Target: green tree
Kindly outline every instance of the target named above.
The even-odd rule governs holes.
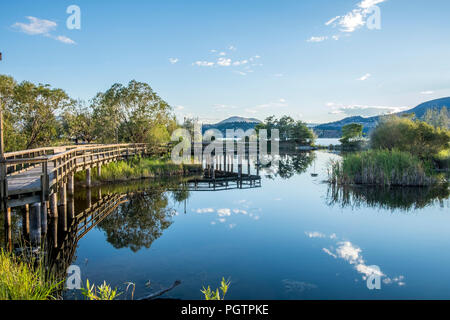
[[[422,159],[429,159],[436,155],[441,151],[449,148],[450,136],[450,131],[444,128],[436,128],[422,121],[416,120],[416,121],[406,118],[401,118],[393,116],[383,120],[371,134],[371,144],[374,149],[388,149],[390,150],[397,149],[401,151],[406,151],[418,156]]]
[[[8,77],[2,76],[0,80],[1,84],[2,98],[6,116],[6,138],[7,150],[27,149],[49,145],[55,142],[60,138],[58,135],[58,129],[60,125],[56,118],[55,114],[62,111],[74,103],[62,89],[53,89],[48,85],[39,84],[37,85],[27,81],[17,84],[12,78]]]
[[[344,148],[355,148],[359,147],[363,137],[363,125],[355,123],[350,124],[346,125],[342,128],[342,137],[340,140]]]
[[[104,93],[98,93],[93,101],[94,119],[97,128],[96,132],[100,141],[105,143],[118,142],[147,143],[151,143],[155,144],[159,143],[168,142],[172,131],[177,127],[175,118],[171,112],[172,108],[154,92],[148,84],[132,80],[126,87],[120,84],[115,84]]]
[[[95,140],[96,136],[95,127],[92,110],[84,105],[82,101],[78,101],[76,104],[64,112],[62,116],[62,121],[63,131],[66,135],[67,140],[71,140],[74,139],[77,144],[81,142],[85,142],[90,143]]]

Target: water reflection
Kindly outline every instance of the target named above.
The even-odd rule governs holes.
[[[362,186],[341,186],[329,185],[327,193],[327,204],[330,206],[338,206],[342,208],[351,208],[355,209],[363,207],[367,207],[380,209],[409,211],[418,209],[422,209],[428,206],[439,204],[442,209],[447,205],[450,194],[447,183],[446,185],[425,188],[405,187],[390,187]]]
[[[135,252],[139,251],[143,247],[149,249],[153,242],[161,236],[164,230],[168,228],[173,223],[171,218],[175,215],[176,211],[168,206],[169,202],[166,190],[160,189],[136,194],[99,224],[99,228],[105,231],[108,242],[113,245],[115,249],[128,248]],[[187,195],[184,193],[176,192],[175,195]]]
[[[266,178],[274,180],[275,178],[290,179],[296,175],[300,175],[304,173],[310,166],[316,158],[316,154],[313,152],[298,152],[300,153],[288,154],[281,154],[279,160],[279,168],[275,171],[268,169],[271,167],[271,163],[266,165],[261,166],[261,168],[266,174]]]

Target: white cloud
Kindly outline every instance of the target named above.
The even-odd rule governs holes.
[[[215,63],[214,62],[202,61],[197,61],[192,64],[195,65],[203,67],[211,67],[215,65]]]
[[[217,210],[219,218],[220,217],[232,216],[231,215],[231,209],[226,208],[224,209],[219,209]]]
[[[372,76],[370,75],[372,74],[368,73],[366,74],[356,80],[363,81],[364,81],[370,78]]]
[[[233,66],[238,66],[248,64],[249,60],[240,60],[242,61],[237,61],[233,62]]]
[[[340,26],[342,32],[347,33],[351,33],[362,27],[366,24],[368,16],[370,11],[369,9],[374,6],[384,2],[388,0],[363,0],[362,2],[358,3],[356,8],[346,14],[342,16],[337,16],[331,19],[325,23],[326,27],[332,25],[333,27]],[[339,39],[332,37],[337,41]]]
[[[169,61],[171,64],[175,64],[180,61],[179,60],[178,58],[169,58]]]
[[[311,42],[316,43],[322,42],[328,39],[328,37],[326,36],[314,37],[315,36],[311,37],[311,38],[307,40],[307,42]]]
[[[13,25],[13,27],[18,29],[22,32],[26,33],[30,35],[44,35],[49,34],[49,32],[54,30],[57,26],[57,23],[53,21],[42,19],[37,18],[35,17],[30,16],[26,17],[29,21],[29,23],[22,23],[18,22]]]
[[[354,267],[357,272],[362,275],[362,279],[365,280],[372,275],[376,275],[383,278],[383,283],[388,284],[396,283],[400,286],[405,285],[404,278],[405,277],[401,275],[396,277],[391,278],[382,272],[378,266],[372,265],[367,265],[363,257],[362,253],[362,249],[355,245],[349,241],[338,241],[336,234],[333,234],[328,237],[332,240],[336,241],[336,249],[333,249],[333,247],[327,248],[322,248],[323,252],[336,259],[341,259],[347,262]],[[327,236],[319,232],[314,233],[321,236],[309,237],[312,238],[323,238]],[[307,235],[310,233],[306,233]]]
[[[434,94],[434,91],[422,91],[421,94],[424,95],[430,95]]]
[[[357,29],[365,25],[365,22],[364,18],[365,18],[362,12],[358,10],[352,10],[354,11],[350,12],[340,19],[339,24],[342,28],[341,31],[350,33],[353,32]]]
[[[196,212],[201,214],[204,213],[213,213],[216,211],[212,208],[200,208],[196,210]]]
[[[76,44],[76,42],[69,38],[65,36],[57,36],[55,39],[63,43],[68,44]]]
[[[327,26],[328,26],[334,22],[342,16],[336,16],[336,17],[331,19],[324,24]]]
[[[236,47],[232,45],[232,47],[231,45],[228,49],[231,51],[235,51],[238,49]]]
[[[246,112],[252,114],[256,114],[265,109],[281,108],[289,106],[286,100],[287,99],[281,98],[277,101],[271,102],[264,104],[258,105],[254,107],[245,109]]]
[[[326,236],[325,234],[318,232],[305,232],[306,235],[310,238],[325,238]]]
[[[363,0],[362,2],[358,4],[358,8],[359,7],[363,9],[367,9],[372,7],[380,3],[387,1],[388,0]]]
[[[346,105],[338,104],[330,102],[326,105],[333,109],[328,113],[333,114],[342,114],[346,116],[359,116],[368,117],[396,113],[404,111],[409,109],[409,107],[378,106],[358,105]]]
[[[226,52],[221,52],[220,51],[219,56],[225,56],[226,54]]]
[[[218,62],[217,60],[217,65],[226,67],[231,65],[232,61],[231,59],[227,58],[219,58]]]

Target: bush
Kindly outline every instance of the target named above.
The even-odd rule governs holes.
[[[393,116],[383,120],[371,134],[371,146],[375,149],[386,149],[391,150],[396,149],[401,151],[405,151],[417,156],[422,159],[430,159],[441,151],[449,148],[450,136],[450,131],[444,128],[436,128],[422,121],[414,121],[408,118],[402,118]]]

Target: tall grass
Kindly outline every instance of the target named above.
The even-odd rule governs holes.
[[[110,163],[102,167],[101,174],[99,177],[93,169],[92,176],[93,181],[105,182],[122,181],[148,178],[163,177],[182,176],[201,173],[201,165],[176,164],[167,159],[154,159],[135,157],[128,161],[121,161]],[[81,172],[76,175],[76,180],[84,180],[85,176],[85,172]]]
[[[342,160],[332,162],[328,172],[330,183],[341,185],[363,184],[368,185],[401,186],[429,186],[437,183],[441,180],[433,173],[430,164],[422,161],[417,157],[407,152],[395,150],[369,150],[369,151],[347,154]]]
[[[61,290],[63,283],[54,279],[46,269],[42,261],[32,258],[22,259],[1,249],[0,254],[0,300],[52,300],[57,299],[57,293]]]

